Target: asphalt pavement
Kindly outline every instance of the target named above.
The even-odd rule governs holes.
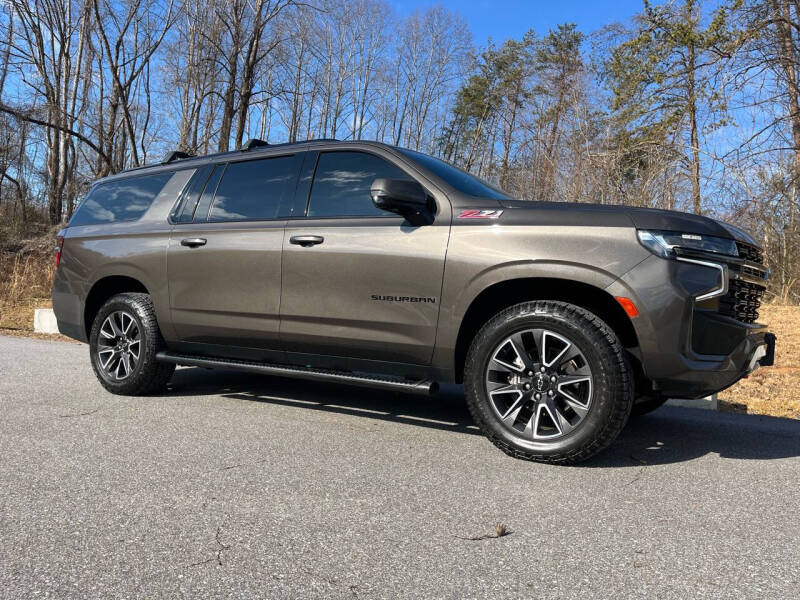
[[[313,598],[800,598],[800,421],[668,407],[630,423],[618,441],[594,460],[574,468],[542,465],[507,458],[475,430],[457,387],[433,399],[221,371],[179,368],[167,394],[143,398],[116,397],[104,391],[94,378],[85,345],[0,336],[0,598],[212,597]],[[495,523],[504,523],[510,534],[493,538]]]

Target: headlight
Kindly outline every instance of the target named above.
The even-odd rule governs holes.
[[[664,258],[671,258],[675,256],[674,248],[680,248],[690,250],[734,256],[738,256],[735,240],[710,236],[666,231],[654,231],[640,230],[637,232],[640,243],[653,253]]]

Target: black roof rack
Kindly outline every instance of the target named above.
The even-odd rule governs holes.
[[[182,151],[176,150],[168,153],[163,159],[161,164],[168,164],[172,162],[177,160],[181,160],[194,157],[194,155]]]
[[[176,161],[191,159],[202,159],[216,157],[222,157],[235,154],[239,152],[256,149],[261,147],[266,148],[274,148],[289,147],[322,142],[340,142],[335,138],[319,138],[315,139],[301,140],[293,142],[270,144],[265,141],[258,139],[248,139],[243,148],[239,150],[232,150],[206,154],[198,155],[178,150],[168,152],[159,163],[142,165],[126,169],[115,175],[120,175],[136,171],[153,168],[159,165],[164,166]],[[350,140],[354,142],[361,141],[367,143],[378,143],[365,140]]]
[[[251,150],[255,148],[269,146],[267,142],[263,140],[255,138],[251,138],[246,141],[241,150],[243,151],[247,151]]]

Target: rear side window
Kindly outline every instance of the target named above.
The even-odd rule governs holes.
[[[402,169],[377,156],[362,152],[344,152],[322,153],[319,158],[314,177],[309,203],[308,217],[386,216],[390,214],[374,206],[370,196],[370,187],[375,178],[384,178],[412,180]]]
[[[228,164],[217,188],[208,221],[269,220],[289,215],[300,168],[301,155],[290,155]]]
[[[173,221],[177,223],[184,223],[191,222],[194,216],[195,209],[214,165],[205,165],[196,171],[185,188],[182,195],[171,216]]]
[[[103,224],[134,221],[139,219],[148,209],[157,195],[172,176],[174,172],[165,172],[156,174],[134,177],[99,184],[93,187],[70,221],[69,225],[73,226]]]

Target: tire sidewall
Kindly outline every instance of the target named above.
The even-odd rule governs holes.
[[[492,437],[527,454],[546,456],[566,454],[588,445],[599,436],[612,418],[617,400],[614,396],[615,382],[619,376],[613,367],[615,362],[608,360],[608,340],[580,313],[566,315],[564,311],[554,306],[545,308],[538,304],[523,304],[504,311],[488,322],[476,337],[468,355],[465,382],[467,396],[482,427]],[[575,344],[588,361],[592,374],[592,398],[588,413],[575,430],[552,441],[536,441],[516,435],[501,423],[491,404],[485,382],[485,373],[493,352],[502,341],[517,332],[534,328],[547,329],[565,337]]]
[[[90,334],[90,357],[93,369],[106,388],[123,392],[136,385],[145,370],[148,363],[155,359],[150,354],[151,342],[150,333],[144,323],[144,316],[138,303],[123,294],[113,297],[101,307],[94,319]],[[118,311],[124,311],[133,317],[140,332],[140,355],[137,363],[131,374],[123,380],[118,380],[108,376],[99,363],[99,357],[97,352],[100,329],[106,318],[111,314]]]

